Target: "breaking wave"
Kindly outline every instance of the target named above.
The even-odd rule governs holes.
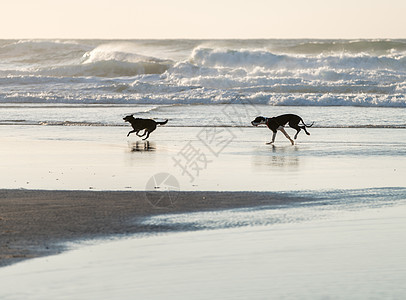
[[[300,70],[326,68],[343,70],[343,69],[382,70],[406,70],[406,49],[404,55],[376,56],[364,53],[350,54],[320,55],[313,56],[300,55],[275,54],[271,52],[263,50],[237,50],[221,49],[197,48],[192,52],[191,62],[207,67],[242,68],[249,71],[259,68],[272,70],[279,69]]]
[[[69,103],[114,103],[181,104],[203,103],[207,104],[245,102],[275,105],[312,106],[375,106],[406,107],[406,40],[400,40],[181,40],[139,40],[117,41],[83,40],[1,40],[0,45],[0,102]]]
[[[106,60],[104,61],[100,61],[85,63],[78,65],[54,67],[39,70],[35,73],[45,76],[79,77],[83,76],[84,77],[90,76],[99,77],[115,77],[134,76],[144,74],[161,74],[169,68],[169,64],[161,62],[151,61],[128,62],[116,60]]]

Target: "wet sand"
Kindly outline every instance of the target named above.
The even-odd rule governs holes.
[[[33,190],[0,190],[0,266],[11,264],[25,259],[59,253],[66,249],[64,242],[99,238],[109,236],[117,236],[143,232],[148,233],[168,231],[174,231],[172,227],[145,225],[139,223],[146,217],[155,215],[258,206],[265,205],[278,205],[301,201],[302,199],[273,193],[255,192],[176,192],[172,203],[164,202],[167,192],[131,192],[109,191],[55,191]],[[157,206],[154,198],[164,196],[164,201]],[[192,230],[187,228],[178,228],[178,230]]]
[[[220,128],[216,129],[200,127],[193,128],[163,127],[152,134],[148,143],[134,136],[126,139],[127,127],[25,126],[0,126],[0,188],[8,189],[75,190],[99,190],[144,191],[151,177],[162,172],[172,174],[178,181],[180,190],[193,191],[282,191],[384,187],[405,187],[406,163],[403,158],[406,153],[406,129],[368,128],[311,128],[311,135],[299,134],[295,147],[281,134],[277,135],[275,145],[265,145],[272,135],[268,128]],[[292,135],[293,130],[288,127],[287,132]],[[215,140],[213,134],[220,138]]]
[[[164,227],[145,227],[134,222],[147,216],[178,212],[186,212],[278,204],[300,200],[303,192],[310,190],[344,190],[361,188],[406,187],[405,129],[365,128],[312,128],[312,136],[300,135],[295,146],[291,146],[285,137],[278,135],[274,146],[264,145],[271,133],[265,128],[234,128],[218,129],[222,136],[222,143],[211,143],[210,128],[187,128],[163,127],[152,136],[149,144],[134,137],[125,139],[128,128],[120,127],[1,126],[0,173],[0,265],[5,265],[28,258],[57,253],[64,250],[63,242],[106,236],[145,232],[152,232],[170,230]],[[179,191],[175,205],[148,199],[146,190],[163,191],[169,190],[175,192]],[[176,184],[154,181],[159,173],[172,174]],[[178,162],[184,163],[191,150],[196,151],[192,162],[184,170]],[[287,198],[286,193],[294,196]],[[186,227],[181,230],[193,230]]]
[[[34,208],[25,214],[27,221],[26,236],[52,247],[52,237],[96,236],[102,234],[102,238],[88,241],[82,239],[68,244],[70,250],[60,254],[29,260],[0,269],[0,299],[131,299],[135,297],[144,299],[283,299],[404,299],[406,294],[404,283],[406,272],[406,244],[404,240],[406,208],[405,188],[383,188],[302,193],[311,199],[320,201],[294,203],[297,199],[264,193],[181,193],[179,200],[172,209],[159,209],[161,215],[144,216],[158,212],[135,197],[139,193],[56,192],[27,191],[19,195],[42,199],[53,198],[48,204],[42,200],[37,203],[28,201]],[[120,235],[118,233],[145,230],[155,234]],[[248,208],[217,210],[222,208],[264,204],[265,206]],[[55,207],[62,206],[59,200],[70,203],[74,206],[64,205],[63,211]],[[196,209],[212,211],[191,213]],[[45,236],[38,238],[40,228]],[[56,220],[50,216],[60,214]],[[38,219],[43,216],[47,224]],[[113,237],[105,234],[114,231]]]

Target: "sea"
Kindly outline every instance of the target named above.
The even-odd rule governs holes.
[[[258,113],[265,107],[326,107],[334,109],[338,107],[363,108],[392,108],[393,110],[378,110],[385,115],[385,120],[360,122],[357,117],[353,117],[351,108],[330,124],[317,119],[316,126],[405,126],[405,118],[386,118],[400,110],[403,115],[406,104],[406,40],[323,40],[301,39],[270,39],[248,40],[0,40],[0,124],[59,125],[122,125],[121,115],[135,113],[142,117],[162,117],[157,111],[163,108],[175,113],[167,126],[188,126],[199,124],[217,126],[212,122],[207,122],[207,115],[215,114],[219,110],[217,104],[247,104],[261,107]],[[232,121],[223,121],[222,126],[234,125]],[[310,118],[315,119],[318,114]]]

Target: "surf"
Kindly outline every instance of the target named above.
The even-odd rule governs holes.
[[[123,40],[1,40],[0,45],[0,102],[5,103],[51,103],[84,104],[204,104],[245,103],[264,104],[274,106],[349,106],[382,107],[406,107],[406,40]]]

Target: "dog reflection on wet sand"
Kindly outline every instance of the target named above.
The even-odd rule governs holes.
[[[133,152],[142,152],[155,151],[156,149],[155,145],[153,142],[145,141],[138,141],[134,143],[129,143],[130,151]]]

